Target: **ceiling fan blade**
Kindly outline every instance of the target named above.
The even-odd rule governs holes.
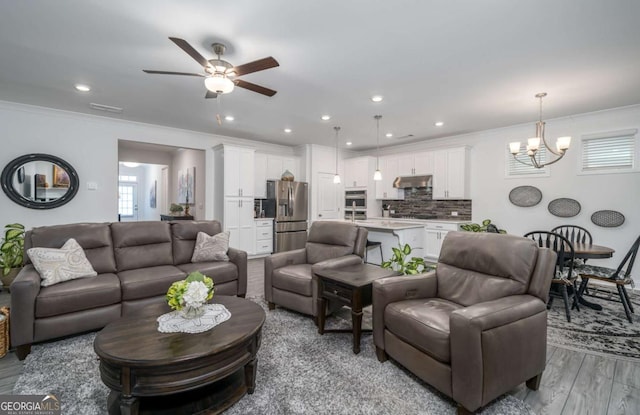
[[[209,67],[209,62],[197,51],[186,41],[182,39],[173,37],[168,38],[175,43],[179,47],[188,54],[202,66],[205,68]]]
[[[277,91],[268,88],[252,83],[238,79],[234,81],[237,86],[246,89],[271,97],[277,93]]]
[[[262,59],[251,62],[241,65],[235,67],[231,70],[238,76],[244,75],[255,72],[279,66],[279,63],[272,57],[268,57]]]
[[[213,98],[217,98],[218,94],[214,92],[207,90],[207,92],[205,96],[206,99]]]
[[[196,76],[200,77],[204,77],[207,75],[195,73],[176,72],[168,71],[145,70],[142,71],[149,74],[162,74],[175,75]]]

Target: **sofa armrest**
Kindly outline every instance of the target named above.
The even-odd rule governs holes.
[[[377,347],[384,350],[384,314],[386,306],[390,303],[408,299],[436,297],[437,291],[437,281],[435,271],[421,274],[396,276],[379,279],[373,282],[372,305],[374,342]]]
[[[490,400],[507,391],[502,389],[505,385],[511,387],[543,372],[546,359],[546,326],[547,318],[546,303],[532,295],[515,295],[477,304],[452,312],[450,319],[450,338],[453,399],[472,411],[486,404]],[[496,381],[493,371],[502,373],[502,384]]]
[[[238,289],[237,296],[245,296],[247,289],[247,280],[248,276],[247,265],[247,253],[248,252],[229,247],[227,254],[230,262],[236,264],[238,271]]]
[[[343,256],[335,258],[328,259],[315,263],[312,267],[312,272],[314,275],[316,271],[323,269],[333,269],[340,268],[352,265],[362,264],[362,258],[354,253],[349,255]]]
[[[264,282],[265,300],[272,303],[272,274],[274,270],[289,265],[306,264],[306,251],[305,247],[300,249],[277,253],[271,255],[265,258],[264,263]]]
[[[31,264],[23,267],[11,285],[11,317],[10,332],[11,344],[15,347],[32,343],[34,338],[35,308],[36,298],[40,290],[40,286],[41,278],[39,274]]]

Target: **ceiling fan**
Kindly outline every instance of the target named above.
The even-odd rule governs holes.
[[[204,98],[215,98],[220,94],[230,93],[236,86],[271,97],[277,93],[277,91],[252,83],[236,78],[237,77],[279,66],[279,64],[273,57],[269,57],[261,59],[238,66],[234,66],[221,58],[226,49],[225,45],[218,43],[212,43],[213,52],[217,55],[217,59],[207,60],[186,41],[182,39],[173,37],[168,38],[173,42],[201,65],[204,69],[205,74],[166,71],[146,70],[142,71],[151,74],[162,74],[192,76],[203,77],[207,92]]]

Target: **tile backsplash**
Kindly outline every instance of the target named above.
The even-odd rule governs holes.
[[[411,216],[415,217],[419,216],[432,215],[437,219],[446,219],[471,220],[472,208],[472,201],[467,199],[447,200],[432,200],[432,190],[429,186],[419,188],[410,188],[404,189],[405,193],[405,200],[383,200],[381,204],[391,206],[391,210],[395,210],[395,215],[404,216]],[[452,216],[451,212],[457,212],[458,216]]]

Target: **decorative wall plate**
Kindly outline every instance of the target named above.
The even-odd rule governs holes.
[[[573,199],[567,198],[559,198],[551,201],[548,206],[548,210],[552,215],[560,217],[573,217],[579,214],[581,210],[581,206],[579,202]]]
[[[591,220],[595,225],[603,227],[617,227],[623,224],[625,220],[625,216],[621,213],[616,211],[610,210],[599,210],[601,211],[594,212],[591,216]]]
[[[522,207],[529,207],[537,205],[541,201],[542,197],[541,191],[537,188],[533,186],[520,186],[513,188],[509,194],[509,199],[511,203],[517,206]]]

